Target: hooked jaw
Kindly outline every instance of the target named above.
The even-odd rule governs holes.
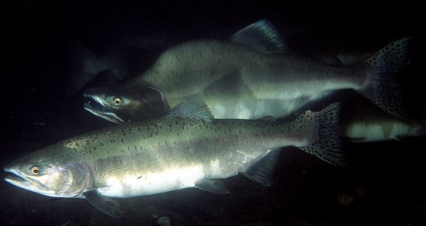
[[[30,190],[29,188],[31,188],[31,183],[30,183],[21,176],[17,176],[19,175],[19,171],[8,167],[9,166],[5,166],[4,169],[5,172],[12,173],[6,176],[5,180],[8,182],[18,187],[25,189]]]
[[[64,198],[68,198],[73,197],[80,198],[83,191],[73,191],[71,190],[67,192],[63,191],[64,192],[59,192],[51,189],[42,182],[32,178],[22,173],[17,169],[6,167],[5,166],[4,171],[10,174],[5,177],[5,181],[13,185],[26,190],[43,195],[51,197]],[[70,184],[65,184],[66,187],[69,187]]]
[[[9,175],[5,177],[5,181],[20,188],[36,193],[51,197],[60,197],[65,198],[80,197],[86,190],[91,188],[93,184],[90,169],[84,159],[73,148],[68,145],[61,142],[55,145],[52,145],[34,152],[27,154],[4,166],[4,170]]]
[[[115,113],[114,113],[99,96],[93,95],[89,92],[85,92],[83,96],[92,99],[84,103],[84,109],[97,116],[113,123],[118,124],[122,124],[126,122]]]
[[[121,124],[125,123],[124,120],[119,117],[113,112],[104,107],[102,104],[93,99],[94,101],[87,101],[84,105],[84,109],[97,116],[113,123],[117,124]]]
[[[54,192],[45,190],[43,185],[35,180],[33,180],[25,175],[25,174],[21,173],[19,169],[15,169],[17,168],[9,165],[8,165],[4,167],[4,171],[8,173],[10,173],[4,180],[20,188],[33,192],[42,194],[48,196],[54,196]]]

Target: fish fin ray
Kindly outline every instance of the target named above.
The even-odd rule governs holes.
[[[282,39],[279,33],[273,25],[269,21],[264,19],[251,24],[235,33],[231,38],[231,42],[238,43],[251,48],[258,51],[269,54],[276,53],[287,53],[287,45]]]
[[[301,123],[306,123],[306,121],[313,121],[314,127],[312,130],[312,136],[310,139],[309,145],[299,148],[306,152],[327,162],[333,165],[343,166],[347,165],[346,161],[346,157],[343,152],[341,146],[341,138],[340,138],[338,126],[340,110],[340,102],[331,104],[319,112],[307,111],[295,121]]]
[[[404,38],[397,41],[390,43],[368,59],[363,63],[376,68],[380,71],[370,76],[365,86],[361,91],[361,94],[371,100],[375,104],[386,112],[399,118],[404,119],[408,118],[406,107],[403,100],[402,90],[396,75],[407,62],[408,54],[408,49],[410,42],[410,38]]]
[[[212,114],[209,108],[205,102],[203,96],[201,95],[195,95],[193,96],[188,98],[172,109],[171,109],[167,115],[173,117],[189,118],[198,119],[202,119],[206,121],[211,121],[214,119]]]
[[[120,218],[123,216],[124,212],[121,208],[120,204],[117,202],[111,199],[105,197],[101,195],[95,190],[93,190],[83,193],[85,197],[89,202],[91,204],[99,210],[104,213],[114,218]]]
[[[248,178],[258,183],[267,187],[271,186],[272,182],[272,175],[275,169],[280,153],[280,148],[277,149],[269,150],[245,171],[241,173]]]
[[[225,187],[221,181],[217,180],[203,180],[195,185],[196,188],[206,191],[219,194],[227,194],[231,192]]]

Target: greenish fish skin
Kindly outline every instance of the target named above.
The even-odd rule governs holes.
[[[189,116],[180,113],[178,106],[165,116],[147,121],[123,124],[105,128],[65,140],[29,154],[5,166],[5,171],[15,175],[5,178],[8,182],[21,188],[47,196],[69,198],[85,198],[98,209],[113,217],[121,217],[123,213],[118,203],[108,197],[130,197],[154,194],[194,187],[204,190],[221,194],[230,192],[216,180],[234,176],[241,173],[253,180],[267,186],[278,159],[280,147],[296,147],[331,164],[340,166],[345,164],[345,157],[341,150],[337,128],[340,106],[337,102],[318,112],[307,111],[293,121],[253,120],[217,120],[195,108],[185,112],[192,112]]]
[[[301,57],[288,52],[287,46],[280,38],[273,26],[265,20],[261,20],[241,30],[232,36],[231,41],[209,40],[191,40],[172,47],[163,52],[152,66],[145,72],[117,87],[93,88],[85,91],[85,96],[92,99],[84,106],[88,110],[98,116],[115,123],[126,123],[164,115],[169,109],[174,107],[189,97],[196,95],[202,96],[216,119],[259,119],[269,116],[277,118],[287,117],[308,104],[338,90],[351,89],[356,91],[390,114],[403,119],[406,114],[401,97],[401,90],[395,76],[406,62],[408,45],[410,38],[403,38],[389,44],[359,64],[349,66],[317,59]]]

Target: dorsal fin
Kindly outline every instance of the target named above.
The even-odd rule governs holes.
[[[231,37],[231,41],[240,44],[244,45],[258,51],[269,54],[278,53],[287,53],[287,45],[282,39],[279,33],[273,25],[269,21],[264,19],[254,23],[242,29],[237,32]]]
[[[202,119],[206,121],[211,121],[213,120],[213,116],[209,108],[201,95],[197,95],[188,98],[184,101],[179,104],[172,109],[170,111],[167,115],[168,116],[174,117],[189,118],[198,119]]]

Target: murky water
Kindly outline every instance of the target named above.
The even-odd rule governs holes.
[[[117,79],[102,67],[92,68],[98,76],[80,78],[86,50],[75,49],[85,45],[97,58],[103,58],[107,69],[126,69],[118,80],[129,78],[146,70],[161,52],[172,45],[189,39],[202,38],[227,39],[233,32],[260,19],[269,19],[286,38],[289,45],[297,54],[309,56],[319,53],[348,52],[355,56],[381,47],[394,40],[408,36],[415,37],[409,64],[401,74],[407,97],[407,104],[415,115],[425,111],[422,98],[423,74],[420,67],[424,61],[418,16],[416,6],[403,6],[389,10],[368,9],[354,13],[331,10],[320,10],[310,13],[301,8],[265,4],[251,5],[232,4],[211,6],[150,6],[133,3],[124,4],[111,1],[100,3],[59,3],[39,1],[28,1],[11,7],[5,15],[2,51],[4,65],[0,69],[3,78],[1,86],[2,101],[0,114],[2,119],[0,162],[2,166],[25,154],[66,138],[99,128],[113,125],[84,111],[82,90],[88,87],[115,83]],[[342,143],[351,163],[351,167],[343,168],[331,166],[294,148],[283,150],[274,177],[275,183],[268,189],[240,176],[224,180],[232,193],[228,195],[218,195],[194,189],[188,189],[161,194],[127,199],[118,199],[126,213],[122,219],[112,219],[98,211],[84,199],[60,199],[47,197],[20,189],[5,182],[0,181],[0,219],[3,225],[156,225],[161,217],[168,217],[173,225],[420,225],[426,223],[424,173],[426,168],[421,157],[425,143],[424,137],[410,138],[393,141],[366,143]],[[346,98],[345,107],[357,103],[357,98]],[[405,17],[397,12],[412,12]],[[1,177],[6,175],[2,170]]]

